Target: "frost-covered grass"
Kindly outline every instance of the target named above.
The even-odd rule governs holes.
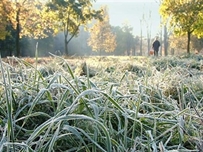
[[[105,151],[112,152],[131,152],[150,151],[154,152],[177,151],[202,151],[203,147],[203,121],[202,117],[203,107],[203,59],[201,56],[183,57],[164,57],[158,58],[148,57],[101,57],[67,58],[58,57],[54,56],[48,60],[38,59],[28,59],[10,58],[8,62],[1,61],[0,110],[0,151],[5,151],[54,152],[66,151],[71,152],[101,152]]]

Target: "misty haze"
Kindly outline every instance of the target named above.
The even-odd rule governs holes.
[[[158,12],[159,8],[159,3],[152,1],[107,1],[99,0],[92,4],[95,10],[99,10],[103,6],[107,6],[108,10],[109,20],[110,26],[112,26],[112,30],[117,36],[117,46],[113,52],[109,52],[101,51],[102,55],[140,55],[140,38],[143,39],[143,55],[147,53],[149,47],[147,43],[147,39],[150,39],[150,43],[156,35],[160,35],[160,16]],[[21,56],[35,56],[36,45],[38,42],[38,56],[49,56],[49,52],[54,54],[61,55],[65,54],[64,34],[63,30],[55,36],[50,34],[47,38],[34,39],[26,37],[22,37],[20,44],[20,48]],[[71,38],[70,42],[67,45],[68,55],[72,56],[94,55],[99,55],[98,51],[93,51],[91,47],[88,44],[88,40],[91,34],[87,31],[93,26],[96,21],[92,19],[92,23],[87,24],[88,30],[82,26],[79,27],[79,32],[72,38],[72,34],[68,34],[68,39]],[[14,44],[13,46],[1,40],[2,56],[12,55],[16,55],[15,46]],[[124,27],[124,26],[128,26],[130,28],[128,32],[129,36],[125,38],[125,33],[119,33],[119,30],[115,31],[115,28],[120,28],[121,31]],[[12,43],[15,44],[15,39],[6,38]],[[120,44],[122,43],[131,43],[129,44]],[[129,35],[131,38],[130,40]]]

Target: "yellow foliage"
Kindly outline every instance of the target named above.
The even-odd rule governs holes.
[[[13,28],[14,29],[16,29],[18,24],[20,27],[20,37],[25,36],[33,37],[34,38],[40,38],[48,36],[44,33],[51,28],[51,20],[48,20],[47,15],[46,17],[47,13],[45,11],[45,7],[44,3],[41,3],[37,0],[18,0],[14,1],[6,0],[1,0],[0,9],[0,19],[1,25],[4,25],[4,27],[0,26],[0,30],[3,31],[5,30],[6,26],[10,24]],[[1,34],[0,38],[4,37],[5,34],[9,34],[6,32],[1,32]],[[3,16],[4,20],[2,18]]]
[[[203,30],[197,27],[200,27],[200,25],[203,25],[203,17],[202,13],[203,9],[203,1],[201,0],[163,0],[160,7],[160,13],[164,21],[164,22],[169,21],[170,25],[170,27],[172,27],[176,35],[177,34],[183,35],[186,34],[188,32],[203,33]]]
[[[2,0],[0,4],[0,32],[1,30],[0,35],[0,39],[3,39],[1,40],[5,39],[6,35],[10,34],[9,33],[6,29],[6,27],[8,23],[7,12],[9,11],[9,7],[7,6],[8,5],[4,6],[5,3],[9,4],[6,0]]]
[[[109,17],[107,9],[107,7],[105,6],[102,7],[103,11],[103,20],[101,21],[97,21],[95,25],[92,27],[90,31],[91,35],[88,41],[88,45],[92,47],[92,50],[98,52],[98,51],[113,52],[115,50],[116,46],[116,37],[111,31],[111,27],[109,23]]]

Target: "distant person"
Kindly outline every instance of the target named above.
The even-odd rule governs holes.
[[[154,51],[154,56],[158,56],[159,46],[160,48],[160,42],[158,41],[158,37],[156,37],[152,45],[152,47]]]

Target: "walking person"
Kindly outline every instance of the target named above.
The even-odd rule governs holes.
[[[160,44],[159,40],[158,42],[158,37],[156,37],[152,45],[152,47],[154,51],[154,56],[158,56],[158,55]]]

